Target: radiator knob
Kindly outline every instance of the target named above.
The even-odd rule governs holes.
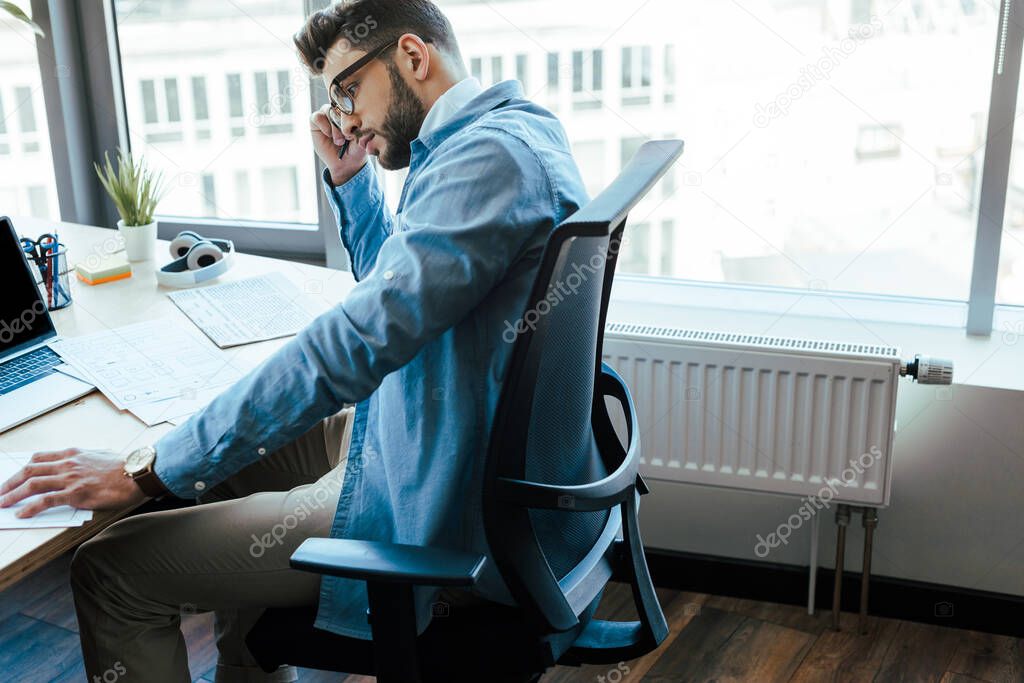
[[[916,379],[919,384],[942,385],[951,385],[953,378],[953,361],[926,356],[916,355],[914,361],[908,366],[908,373]]]

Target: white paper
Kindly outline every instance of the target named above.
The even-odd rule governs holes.
[[[184,290],[169,293],[168,297],[220,348],[224,348],[295,335],[314,320],[314,314],[305,307],[308,303],[297,288],[280,273],[272,273],[267,275],[231,282],[211,287]]]
[[[87,383],[91,383],[87,377],[80,373],[72,366],[65,363],[55,367],[54,369],[74,379]]]
[[[180,422],[184,422],[187,418],[199,411],[225,390],[224,386],[201,390],[187,396],[139,405],[129,408],[130,412],[147,425],[151,427],[166,422],[176,425]]]
[[[48,345],[89,382],[95,385],[114,405],[123,410],[159,400],[189,398],[202,391],[235,383],[243,376],[219,350],[207,341],[182,329],[171,320],[163,319],[54,342]]]
[[[92,519],[93,511],[77,509],[69,506],[58,506],[44,511],[30,518],[20,519],[15,516],[16,512],[33,501],[36,497],[30,497],[9,508],[0,508],[0,529],[64,528],[79,526]],[[31,458],[31,453],[0,453],[0,482],[4,482],[19,471]]]

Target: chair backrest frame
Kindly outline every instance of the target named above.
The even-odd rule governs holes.
[[[502,482],[525,479],[527,440],[544,345],[548,342],[545,324],[518,330],[497,410],[487,455],[483,493],[483,520],[492,556],[516,603],[541,633],[565,632],[579,625],[579,616],[589,593],[571,600],[550,567],[530,517],[528,507],[501,499]],[[593,362],[593,404],[591,417],[595,431],[601,431],[598,441],[607,444],[609,427],[603,392],[596,390],[602,375],[601,351],[608,306],[617,258],[629,212],[683,153],[682,141],[657,141],[645,143],[617,179],[602,193],[553,230],[545,248],[526,309],[536,311],[550,291],[555,274],[561,272],[574,239],[605,239],[606,255],[597,311],[596,345],[588,362]],[[623,526],[626,537],[637,537],[635,517],[636,502],[620,507],[625,512],[632,512],[634,520],[625,519],[619,514],[609,514],[599,542],[609,547],[596,549],[601,558],[610,558],[615,528]],[[609,564],[596,562],[592,552],[585,567],[592,576],[574,576],[575,585],[588,584],[590,591],[599,592],[610,575]],[[631,455],[625,448],[598,448],[605,469],[613,472],[627,455],[639,459],[639,447]],[[632,462],[633,473],[639,463]]]

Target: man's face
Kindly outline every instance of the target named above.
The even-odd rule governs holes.
[[[383,169],[394,170],[407,167],[410,162],[412,141],[416,139],[427,113],[421,100],[404,79],[400,62],[393,61],[401,48],[396,47],[386,51],[392,61],[374,60],[341,82],[341,88],[352,96],[355,111],[350,115],[342,115],[342,134],[353,139],[369,154],[377,156]],[[367,53],[354,46],[347,50],[345,41],[341,40],[326,56],[322,76],[328,89],[335,77]]]

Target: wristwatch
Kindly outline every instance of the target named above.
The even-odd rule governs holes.
[[[125,461],[124,468],[124,475],[134,481],[146,496],[159,499],[168,493],[167,489],[155,474],[154,469],[156,454],[156,449],[150,445],[130,452]]]

